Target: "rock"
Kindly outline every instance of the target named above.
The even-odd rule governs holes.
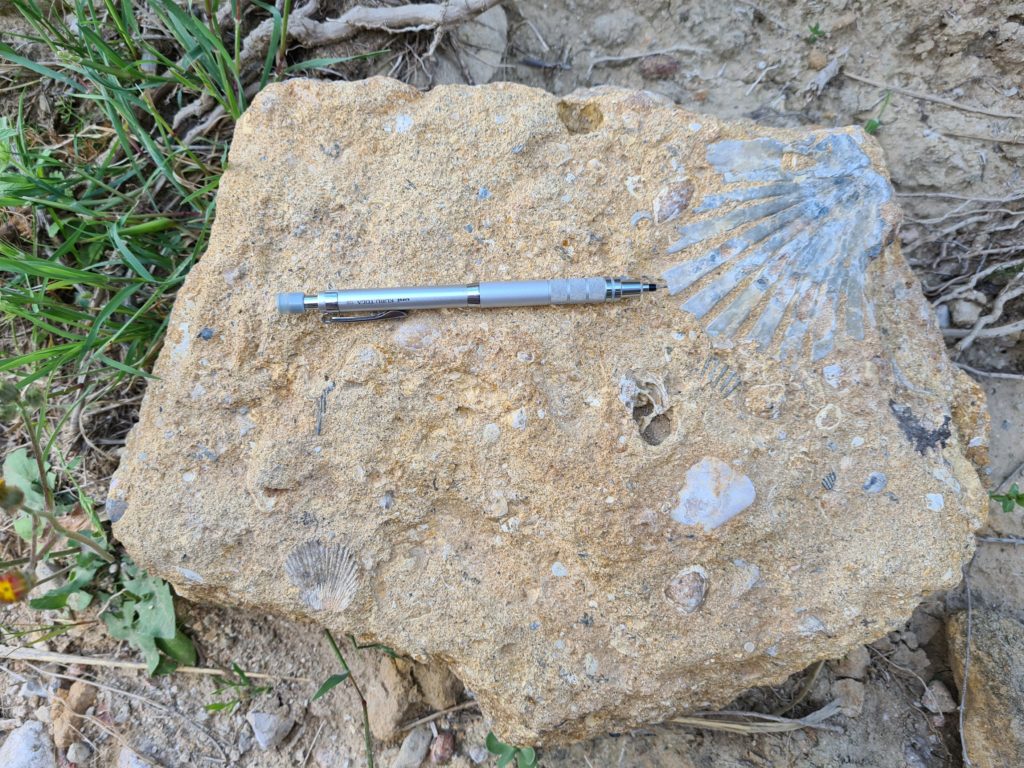
[[[828,63],[828,59],[825,53],[821,49],[813,48],[808,55],[808,67],[814,70],[819,71],[825,68]]]
[[[460,681],[445,667],[441,665],[416,664],[413,670],[413,677],[426,704],[431,710],[438,711],[454,706],[461,700],[464,689]]]
[[[401,723],[408,722],[412,707],[419,698],[417,694],[416,682],[408,672],[409,665],[401,659],[395,659],[385,655],[381,655],[376,658],[368,658],[372,671],[370,679],[362,683],[362,695],[367,696],[367,706],[370,716],[370,728],[378,738],[384,741],[392,741],[398,737]]]
[[[453,757],[455,750],[455,734],[451,731],[440,731],[434,738],[431,744],[430,749],[431,762],[434,764],[447,764]]]
[[[34,715],[37,720],[48,725],[52,720],[52,713],[49,705],[42,705],[35,710]]]
[[[988,303],[988,299],[986,295],[978,291],[970,291],[963,297],[950,302],[950,313],[953,326],[962,328],[970,328],[976,323]]]
[[[428,726],[419,726],[408,733],[402,743],[399,753],[390,768],[419,768],[428,752],[433,738],[431,730]]]
[[[11,732],[0,747],[0,766],[7,768],[56,768],[56,761],[54,755],[54,746],[44,725],[38,721],[29,721]]]
[[[422,661],[444,660],[474,694],[502,740],[523,745],[565,742],[726,704],[749,686],[769,684],[903,626],[922,593],[954,587],[989,505],[966,445],[986,441],[981,390],[950,364],[927,303],[898,250],[898,214],[875,141],[858,130],[781,130],[693,114],[649,93],[601,88],[561,98],[522,86],[439,87],[426,93],[377,77],[349,84],[291,80],[262,91],[237,126],[209,249],[182,285],[140,416],[108,496],[128,506],[113,530],[142,568],[169,580],[182,595],[315,621]],[[606,305],[416,312],[400,321],[326,327],[315,315],[279,316],[273,291],[625,273],[661,281],[657,293]],[[217,450],[217,462],[199,456],[200,444]],[[204,326],[218,329],[209,341],[195,339]]]
[[[929,683],[921,700],[922,705],[929,711],[933,713],[941,714],[953,712],[958,709],[958,705],[952,696],[945,684],[938,680],[934,680]]]
[[[156,764],[142,757],[128,747],[122,747],[118,755],[117,768],[160,768]]]
[[[68,748],[66,756],[69,763],[74,765],[85,764],[91,755],[91,749],[84,742],[76,741]]]
[[[249,712],[246,716],[246,720],[252,729],[253,735],[260,748],[264,751],[273,749],[282,742],[296,723],[292,718],[284,714],[261,712]]]
[[[678,73],[681,67],[681,62],[675,57],[665,54],[658,54],[641,59],[638,64],[638,69],[642,77],[646,80],[665,80],[670,79]]]
[[[837,678],[849,678],[857,680],[863,680],[866,674],[866,670],[870,666],[871,660],[870,654],[866,647],[862,646],[857,646],[849,651],[835,666],[834,671]]]
[[[58,749],[66,750],[80,737],[79,730],[81,723],[81,717],[96,701],[96,688],[78,679],[66,690],[58,690],[51,702],[51,712],[54,741]]]
[[[832,697],[840,702],[840,713],[848,717],[854,718],[860,716],[863,710],[865,695],[865,687],[863,683],[857,680],[849,679],[841,679],[834,682],[832,686]]]
[[[469,749],[469,755],[470,759],[474,764],[479,765],[487,761],[489,754],[488,750],[483,745],[475,745]]]
[[[51,695],[50,691],[37,680],[33,678],[29,678],[19,689],[19,696],[26,699],[39,698],[49,699]]]
[[[976,605],[972,612],[970,665],[969,669],[962,736],[966,743],[967,754],[974,768],[999,768],[1024,765],[1024,625],[1015,617],[997,610]],[[957,686],[962,688],[966,645],[966,613],[958,613],[947,622],[947,634],[950,650],[950,663]]]
[[[927,679],[931,666],[931,661],[925,651],[921,649],[912,650],[902,643],[898,643],[894,652],[889,658],[892,663],[902,668],[910,671],[916,675]]]

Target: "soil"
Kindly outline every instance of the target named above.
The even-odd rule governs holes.
[[[509,39],[494,80],[508,79],[561,93],[604,84],[655,90],[694,110],[781,126],[861,124],[874,119],[904,211],[903,248],[930,295],[941,306],[946,282],[979,268],[975,251],[1013,245],[1019,221],[1024,120],[993,115],[1024,114],[1019,78],[1024,61],[1024,11],[1020,5],[965,1],[950,5],[918,0],[816,0],[793,2],[694,0],[636,0],[631,3],[524,0],[506,4]],[[53,673],[91,676],[108,687],[145,697],[136,699],[104,689],[82,734],[97,748],[87,765],[114,766],[123,744],[159,765],[317,766],[339,768],[365,765],[358,701],[346,684],[312,704],[312,694],[337,665],[319,629],[226,609],[184,605],[182,614],[206,665],[224,667],[236,662],[248,671],[306,678],[302,681],[274,681],[272,691],[242,702],[235,713],[207,714],[203,706],[217,700],[213,679],[187,675],[150,679],[139,673],[9,663],[0,679],[0,718],[31,719],[42,702],[25,681],[55,684]],[[667,724],[542,753],[543,766],[671,766],[711,768],[766,766],[853,766],[931,768],[962,765],[955,714],[933,715],[920,704],[925,685],[937,677],[954,691],[941,624],[945,614],[963,603],[962,591],[928,598],[903,630],[875,643],[865,676],[863,708],[830,718],[823,728],[752,736],[699,730]],[[1019,481],[1024,449],[1024,380],[982,377],[992,417],[991,480],[995,488]],[[968,574],[973,598],[1024,615],[1024,582],[1018,546],[982,543]],[[981,371],[1021,371],[1024,362],[1020,333],[975,342],[961,354],[962,361]],[[456,754],[450,765],[470,767],[481,754],[488,726],[469,708],[436,721],[436,727],[456,730]],[[279,749],[264,752],[254,742],[244,714],[286,707],[298,723]],[[134,660],[132,649],[118,646],[95,628],[49,641],[51,650]],[[837,685],[835,664],[827,664],[791,716],[804,716],[855,685]],[[770,711],[790,702],[806,678],[799,674],[780,689],[751,691],[733,706]],[[1003,514],[994,506],[988,534],[1024,536],[1024,514]],[[349,654],[356,677],[372,674],[363,651]],[[391,766],[399,747],[378,744],[377,763]],[[996,280],[979,283],[983,302],[990,302],[1003,285]],[[1021,318],[1022,306],[1009,301],[1000,324]],[[899,87],[886,101],[885,88],[864,81]]]

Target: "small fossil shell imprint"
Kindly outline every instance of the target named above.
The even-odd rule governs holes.
[[[665,588],[664,593],[666,597],[680,612],[688,614],[695,612],[702,606],[705,600],[708,588],[708,576],[706,570],[700,566],[688,566],[680,571],[673,577]]]
[[[286,559],[284,567],[290,582],[299,589],[302,601],[312,609],[333,612],[340,612],[346,609],[351,602],[358,588],[357,565],[350,551],[342,545],[324,545],[318,540],[310,540],[297,547]]]
[[[826,474],[822,480],[822,487],[826,490],[832,491],[835,487],[837,476],[834,471],[831,471]]]

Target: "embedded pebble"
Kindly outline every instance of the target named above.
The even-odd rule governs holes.
[[[926,495],[926,499],[927,507],[930,511],[937,512],[941,511],[945,507],[944,497],[942,494],[930,493]]]
[[[673,603],[680,612],[688,614],[695,612],[704,604],[708,589],[708,574],[702,566],[690,566],[681,570],[674,576],[666,587],[664,592],[666,597]]]
[[[736,471],[721,459],[706,457],[686,471],[686,484],[679,492],[679,503],[670,515],[675,521],[685,525],[701,525],[707,531],[717,528],[751,505],[755,501],[756,493],[750,478]]]
[[[862,487],[867,493],[880,493],[887,485],[887,478],[885,474],[880,472],[872,472]]]
[[[568,575],[568,571],[565,565],[558,561],[556,561],[551,567],[551,572],[553,576],[560,577],[564,577]]]
[[[512,427],[518,430],[524,430],[527,425],[527,414],[525,408],[521,408],[512,414]]]
[[[484,426],[482,433],[483,442],[486,444],[493,444],[499,441],[501,432],[500,427],[494,423],[489,423]]]

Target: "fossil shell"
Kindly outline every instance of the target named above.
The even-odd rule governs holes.
[[[326,546],[318,540],[304,542],[287,557],[284,567],[286,574],[293,585],[299,588],[301,600],[314,610],[337,612],[345,610],[351,602],[358,588],[358,575],[356,562],[348,549],[338,544]]]
[[[837,331],[850,340],[864,340],[866,324],[874,325],[872,306],[865,296],[865,273],[868,263],[879,255],[888,235],[881,210],[893,195],[887,179],[875,172],[856,135],[841,133],[814,136],[791,144],[769,138],[720,141],[707,147],[707,161],[728,186],[723,192],[706,195],[693,212],[711,214],[679,227],[680,238],[668,248],[669,255],[695,248],[693,257],[669,267],[663,274],[670,294],[686,294],[681,308],[697,317],[721,347],[740,335],[782,359],[802,351],[809,341],[811,360],[820,360],[834,349]]]

